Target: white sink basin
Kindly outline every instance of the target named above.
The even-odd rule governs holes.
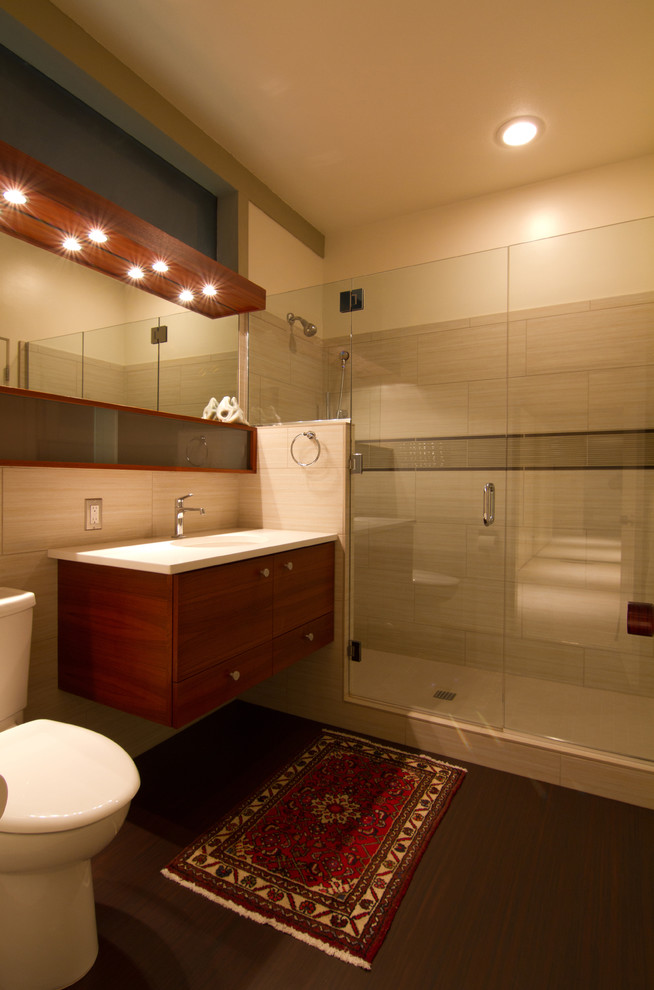
[[[255,532],[249,531],[241,533],[214,534],[203,536],[177,538],[170,541],[172,546],[195,548],[250,546],[258,546],[268,543],[270,538],[270,531]]]
[[[49,550],[48,556],[58,559],[169,574],[182,572],[319,543],[334,541],[337,537],[334,533],[261,529],[217,533],[162,540],[153,540],[108,545],[68,547]]]
[[[121,560],[132,560],[137,561],[146,557],[150,559],[167,559],[173,551],[174,541],[169,541],[110,546],[110,547],[79,548],[79,552],[87,554],[89,558],[93,558],[96,563],[96,558],[103,558]]]

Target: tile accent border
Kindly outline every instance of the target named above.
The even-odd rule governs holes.
[[[606,431],[454,437],[435,437],[369,440],[356,442],[356,451],[362,454],[364,471],[510,470],[605,469],[649,469],[654,467],[654,430],[627,430],[623,431]]]

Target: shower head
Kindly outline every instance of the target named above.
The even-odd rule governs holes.
[[[289,312],[286,317],[288,323],[291,328],[296,321],[300,323],[303,329],[305,336],[310,337],[314,336],[317,332],[317,328],[315,324],[311,323],[302,317]]]

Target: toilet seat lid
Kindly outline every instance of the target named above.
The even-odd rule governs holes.
[[[33,608],[35,604],[35,595],[31,592],[2,586],[0,589],[0,615],[5,616],[18,612]]]
[[[0,819],[0,832],[29,833],[64,831],[84,826],[106,817],[129,802],[138,789],[140,781],[137,769],[131,758],[118,744],[98,733],[78,726],[47,720],[33,720],[0,732],[0,774],[6,781],[8,793],[6,808]]]

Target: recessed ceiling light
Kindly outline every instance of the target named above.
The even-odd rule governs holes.
[[[513,118],[502,125],[497,132],[497,138],[500,143],[511,147],[521,146],[529,143],[535,139],[538,134],[542,132],[543,127],[543,123],[539,118],[531,116]]]
[[[169,270],[169,266],[165,261],[161,260],[156,260],[152,265],[153,270],[161,274],[165,273]]]
[[[144,278],[145,273],[142,267],[134,265],[127,271],[127,275],[134,280],[138,280]]]
[[[88,236],[91,241],[98,244],[104,243],[108,240],[107,236],[101,228],[96,227],[89,230]]]
[[[27,198],[23,192],[15,187],[4,191],[3,194],[3,198],[8,202],[15,205],[22,205],[27,202]]]
[[[81,250],[81,245],[79,241],[76,237],[72,236],[67,236],[63,241],[63,248],[68,251],[76,252]]]

